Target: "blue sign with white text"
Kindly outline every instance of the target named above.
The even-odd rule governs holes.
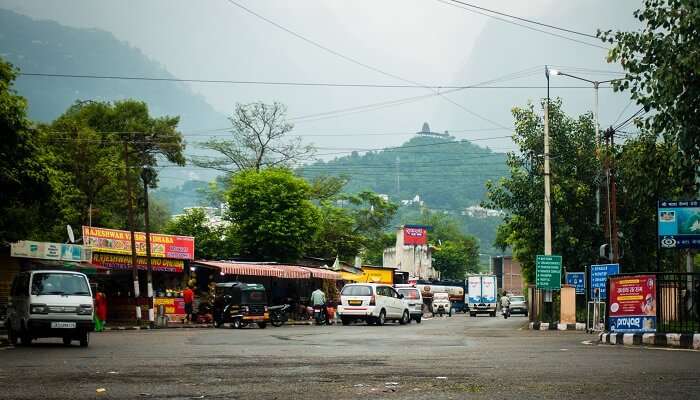
[[[575,293],[578,295],[585,294],[585,272],[566,272],[566,283],[571,286],[575,287]]]
[[[700,248],[700,201],[695,200],[691,201],[661,201],[658,205],[658,238],[660,247],[665,248]]]
[[[618,333],[635,332],[656,332],[656,316],[627,316],[609,317],[609,318],[609,323],[610,331]]]
[[[600,299],[607,299],[606,285],[607,277],[610,275],[614,275],[619,273],[619,264],[603,264],[601,265],[591,265],[589,270],[590,272],[590,298],[593,299],[596,297],[595,293],[596,289],[599,289],[600,295]]]

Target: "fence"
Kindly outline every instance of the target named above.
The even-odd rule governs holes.
[[[645,273],[621,274],[613,276],[652,275],[656,276],[656,300],[657,332],[664,333],[700,333],[700,273]],[[606,305],[606,310],[609,310],[609,299]]]

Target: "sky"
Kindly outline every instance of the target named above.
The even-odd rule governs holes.
[[[368,84],[406,84],[410,82],[436,86],[469,85],[519,72],[520,79],[499,81],[496,85],[545,86],[544,64],[555,65],[568,72],[599,80],[612,79],[619,75],[588,70],[621,71],[619,66],[605,63],[606,50],[538,32],[433,0],[295,0],[235,0],[71,1],[3,0],[2,7],[39,19],[50,19],[71,27],[101,29],[139,49],[178,78]],[[192,83],[187,85],[220,112],[228,116],[236,103],[280,101],[288,106],[288,116],[295,125],[294,133],[318,147],[321,152],[401,145],[428,120],[433,131],[448,131],[460,139],[479,139],[479,144],[501,152],[515,148],[508,136],[513,123],[510,108],[545,97],[545,88],[465,90],[441,96],[426,88],[365,88],[266,86]],[[640,2],[628,0],[615,1],[476,0],[469,3],[594,35],[597,28],[634,29],[632,14]],[[600,118],[602,126],[633,113],[627,95],[600,89]],[[551,94],[562,98],[568,113],[582,113],[593,109],[593,89],[552,89]],[[362,108],[345,113],[319,114],[424,95],[427,97],[389,106]],[[538,27],[576,40],[603,45],[595,39]],[[587,86],[588,84],[558,79],[552,85]],[[202,125],[201,130],[223,127]]]

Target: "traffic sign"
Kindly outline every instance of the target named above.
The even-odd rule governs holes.
[[[603,264],[601,265],[590,265],[590,298],[592,299],[596,298],[596,289],[599,289],[600,299],[604,300],[607,298],[606,285],[607,279],[609,275],[619,274],[619,264]]]
[[[537,255],[536,260],[536,285],[537,289],[550,290],[560,290],[561,286],[561,280],[562,258],[561,256],[551,255]]]
[[[585,272],[566,272],[566,283],[571,286],[575,287],[575,294],[579,295],[580,294],[585,294]]]

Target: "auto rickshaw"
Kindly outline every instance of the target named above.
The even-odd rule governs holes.
[[[232,328],[240,329],[250,324],[255,323],[262,329],[266,328],[269,317],[265,287],[260,284],[253,284],[237,282],[229,282],[225,283],[217,283],[215,289],[215,293],[213,313],[214,326],[218,328],[226,323],[230,323]]]

